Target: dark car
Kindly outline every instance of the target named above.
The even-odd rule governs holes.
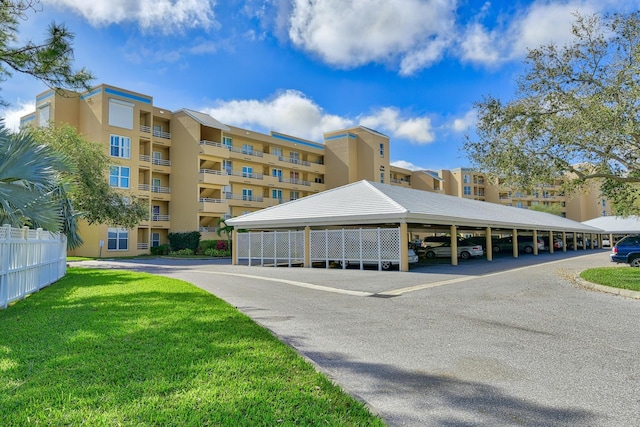
[[[633,267],[640,267],[640,233],[635,235],[630,235],[617,242],[613,247],[610,256],[612,262],[621,263],[627,263]]]
[[[496,253],[504,252],[513,250],[513,237],[509,236],[493,241],[493,252]],[[534,252],[534,247],[533,236],[518,236],[518,250],[525,253],[530,254]],[[538,250],[545,250],[545,244],[543,240],[538,237],[536,242]]]

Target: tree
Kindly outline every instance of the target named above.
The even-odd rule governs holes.
[[[226,234],[227,245],[227,249],[231,249],[230,242],[231,235],[235,227],[227,225],[224,218],[219,218],[217,222],[217,231],[216,231],[219,237],[222,237],[222,234]]]
[[[45,127],[35,128],[30,131],[34,139],[51,148],[65,157],[71,159],[75,167],[72,171],[62,174],[74,184],[69,191],[68,196],[79,216],[90,224],[100,224],[104,223],[125,228],[134,228],[143,219],[148,217],[149,210],[148,203],[127,192],[117,190],[109,185],[108,178],[109,167],[113,162],[104,152],[102,144],[88,141],[78,134],[76,129],[68,125],[58,127]]]
[[[82,243],[77,233],[76,215],[67,195],[70,185],[62,176],[66,173],[71,173],[73,169],[70,160],[50,147],[40,144],[28,133],[22,132],[15,135],[5,128],[4,122],[0,121],[0,220],[2,224],[9,224],[15,227],[28,226],[32,228],[40,227],[49,231],[61,231],[67,234],[67,243],[70,248],[77,247]]]
[[[25,19],[29,10],[36,11],[36,6],[41,2],[37,0],[0,0],[0,81],[6,80],[15,71],[28,74],[43,82],[48,86],[56,90],[69,89],[73,90],[88,89],[93,76],[84,68],[77,70],[72,69],[73,55],[72,43],[74,36],[65,26],[53,23],[47,28],[47,37],[44,42],[37,44],[29,41],[22,45],[14,45],[18,40],[18,22]]]
[[[549,44],[529,51],[525,61],[525,73],[518,78],[516,98],[506,103],[490,96],[475,104],[478,110],[477,140],[467,136],[464,148],[475,167],[494,177],[498,177],[508,186],[527,189],[540,184],[551,183],[560,176],[567,183],[567,191],[585,188],[586,184],[595,180],[600,184],[602,195],[610,199],[617,213],[624,215],[640,212],[640,11],[627,14],[576,16],[571,42],[563,46]]]

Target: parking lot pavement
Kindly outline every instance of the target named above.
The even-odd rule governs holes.
[[[586,251],[586,255],[547,258],[553,263],[527,265],[532,257],[504,263],[505,268],[497,269],[495,260],[490,270],[480,274],[473,264],[425,267],[426,273],[321,269],[245,267],[199,262],[116,263],[103,266],[139,269],[186,280],[226,300],[269,329],[316,364],[318,368],[346,390],[367,402],[389,425],[432,426],[640,426],[640,329],[640,301],[583,289],[570,281],[576,272],[591,266],[610,265],[606,251]],[[363,295],[336,292],[298,285],[305,284],[359,292]],[[383,293],[412,287],[417,289],[389,296]],[[451,281],[437,286],[419,286]]]

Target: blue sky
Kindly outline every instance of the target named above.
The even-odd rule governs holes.
[[[640,7],[640,0],[520,1],[366,0],[42,0],[20,25],[22,40],[42,41],[45,29],[52,21],[65,24],[76,37],[74,44],[76,65],[88,67],[96,77],[95,84],[105,83],[154,96],[154,105],[174,111],[184,107],[206,112],[222,122],[266,133],[272,130],[320,142],[323,132],[361,125],[378,130],[391,138],[391,162],[412,169],[454,168],[470,164],[461,148],[466,133],[473,135],[475,120],[474,104],[488,94],[507,101],[514,96],[515,78],[522,73],[522,62],[527,49],[551,42],[561,44],[569,40],[573,13],[629,12]],[[0,97],[11,104],[0,113],[10,127],[17,127],[19,117],[34,109],[35,95],[47,88],[34,79],[16,74],[1,85]]]

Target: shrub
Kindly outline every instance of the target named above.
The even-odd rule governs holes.
[[[150,250],[151,255],[168,255],[169,253],[169,245],[167,244],[163,244],[156,247],[151,247]]]
[[[169,244],[172,251],[178,251],[184,249],[190,249],[193,255],[198,248],[200,241],[201,234],[197,231],[192,232],[168,233]]]
[[[228,249],[227,245],[228,246],[226,241],[219,240],[219,242],[218,240],[215,248],[218,250],[225,251],[229,250]]]
[[[171,252],[171,255],[184,256],[194,255],[194,251],[188,248],[184,248],[186,249],[182,249],[175,251]]]
[[[205,255],[213,257],[219,257],[230,256],[230,251],[226,250],[221,250],[213,248],[210,248],[205,251]]]
[[[216,248],[216,244],[217,245],[219,241],[217,240],[201,240],[199,244],[196,253],[201,254],[206,254],[206,251],[211,248],[212,249]]]

